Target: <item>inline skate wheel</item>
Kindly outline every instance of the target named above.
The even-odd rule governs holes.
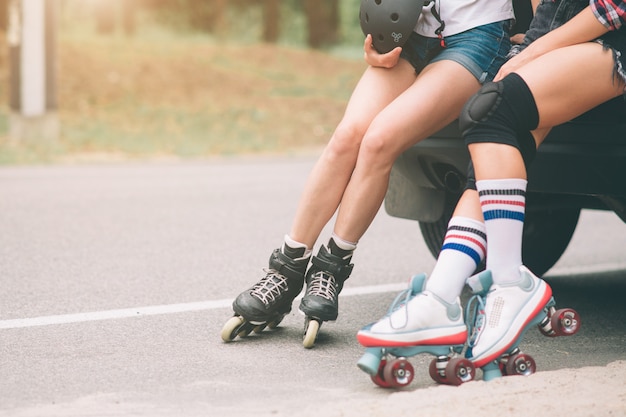
[[[314,347],[318,332],[320,327],[320,323],[318,320],[307,318],[305,322],[305,331],[303,341],[303,346],[308,349]]]
[[[234,316],[227,321],[223,327],[221,333],[221,337],[224,342],[229,342],[235,339],[240,331],[245,322],[244,318],[240,316]]]
[[[254,333],[258,334],[260,333],[268,326],[267,323],[265,324],[256,325],[253,330]]]

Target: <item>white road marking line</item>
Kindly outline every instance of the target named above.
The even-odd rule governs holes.
[[[19,319],[0,320],[0,329],[11,329],[41,326],[77,323],[83,322],[109,320],[156,315],[171,314],[225,308],[230,308],[233,300],[231,299],[218,300],[140,307],[70,314],[56,315]],[[407,287],[407,283],[401,283],[349,288],[345,288],[341,295],[341,297],[372,294],[401,291]]]
[[[0,329],[12,329],[51,325],[67,324],[94,321],[109,320],[156,315],[171,314],[225,308],[230,308],[233,299],[218,300],[162,305],[79,313],[47,316],[19,319],[0,320]],[[600,273],[608,271],[626,269],[626,264],[620,262],[582,267],[560,267],[550,270],[547,276],[561,276]],[[358,287],[348,287],[343,290],[341,297],[401,291],[407,287],[407,283],[389,284]]]

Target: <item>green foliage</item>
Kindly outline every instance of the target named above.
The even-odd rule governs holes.
[[[0,164],[26,164],[64,161],[166,157],[191,158],[254,152],[290,152],[305,148],[317,148],[326,142],[340,118],[347,100],[363,69],[361,45],[362,37],[358,23],[358,0],[341,0],[342,43],[324,52],[307,50],[305,21],[300,0],[282,1],[281,37],[276,47],[260,43],[262,10],[258,5],[248,6],[245,0],[230,1],[228,9],[228,23],[225,33],[212,33],[189,24],[180,10],[167,18],[154,8],[137,9],[136,30],[130,35],[118,24],[110,35],[99,34],[88,2],[64,0],[59,14],[58,61],[58,94],[61,136],[57,142],[34,141],[21,142],[8,139],[7,100],[8,66],[0,66],[0,80],[7,80],[0,87]],[[143,5],[157,8],[157,3],[182,4],[191,0],[142,0]]]

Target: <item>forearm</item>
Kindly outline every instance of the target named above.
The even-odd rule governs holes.
[[[540,56],[552,50],[593,40],[609,31],[597,18],[594,14],[590,6],[583,10],[564,25],[550,32],[538,39],[528,46],[524,52],[535,57]]]

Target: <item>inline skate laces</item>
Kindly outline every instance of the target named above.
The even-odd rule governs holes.
[[[312,275],[308,287],[307,291],[309,295],[319,296],[331,301],[333,301],[336,297],[337,292],[335,279],[333,275],[321,271]]]
[[[288,291],[287,278],[273,269],[264,269],[266,276],[259,281],[251,290],[251,294],[257,298],[266,305],[267,305],[274,301],[284,293]]]

